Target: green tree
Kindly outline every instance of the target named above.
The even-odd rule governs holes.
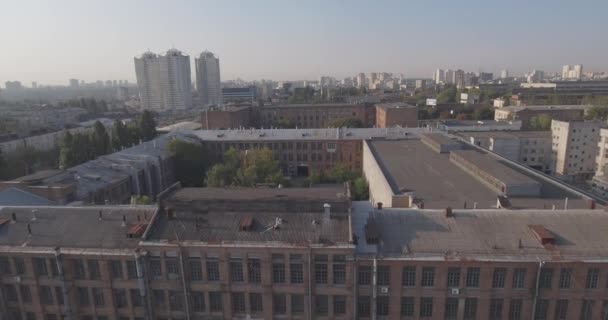
[[[112,146],[113,150],[117,151],[122,149],[122,148],[130,146],[129,130],[126,126],[122,121],[118,119],[114,121],[112,129]]]
[[[90,141],[92,145],[92,149],[91,158],[93,159],[102,155],[108,154],[111,150],[110,139],[107,132],[105,127],[100,121],[96,121],[93,128],[93,131],[90,136]]]
[[[140,195],[142,196],[131,196],[131,198],[130,203],[133,205],[149,205],[153,204],[153,202],[149,197],[145,195]]]
[[[167,149],[173,156],[176,179],[181,182],[184,187],[202,187],[207,169],[211,162],[208,151],[206,149],[202,144],[196,143],[192,143],[176,139],[167,144]]]
[[[352,181],[351,186],[351,191],[353,196],[353,200],[357,200],[357,201],[370,199],[369,198],[369,187],[367,182],[365,178],[361,176],[362,177],[358,177]]]
[[[157,136],[156,128],[157,124],[151,111],[145,110],[141,115],[138,120],[138,124],[140,131],[141,137],[143,141],[147,141],[151,140]]]
[[[456,86],[452,85],[446,85],[444,88],[437,96],[438,103],[443,104],[452,103],[456,103],[457,91],[457,90]]]
[[[327,175],[329,180],[334,183],[342,183],[353,180],[357,177],[358,174],[345,165],[341,164],[337,164],[329,170],[328,175]]]
[[[604,106],[596,105],[589,109],[589,110],[586,116],[587,119],[592,120],[603,120],[601,121],[607,120],[608,116],[608,106]]]
[[[236,149],[231,148],[225,152],[223,156],[222,163],[215,164],[207,173],[207,186],[214,187],[222,187],[239,185],[239,181],[237,176],[241,163],[240,155]]]
[[[550,116],[546,114],[540,114],[542,115],[532,117],[531,116],[529,125],[530,129],[537,130],[543,130],[541,131],[550,130],[551,128],[551,122],[552,120]]]
[[[361,120],[354,118],[345,118],[341,119],[337,119],[329,123],[328,126],[334,128],[340,128],[344,127],[349,128],[361,128],[364,126]]]
[[[63,138],[63,139],[60,145],[60,167],[66,169],[77,165],[77,159],[74,148],[74,139],[72,134],[68,130]]]
[[[278,161],[274,159],[272,151],[266,148],[248,151],[246,155],[242,155],[232,147],[224,154],[222,163],[215,164],[207,173],[207,185],[211,187],[242,186],[254,186],[257,184],[268,184],[277,185],[284,182],[284,178],[280,169]]]
[[[472,117],[475,120],[489,120],[494,118],[494,112],[492,108],[488,107],[484,107],[477,109],[473,112]]]

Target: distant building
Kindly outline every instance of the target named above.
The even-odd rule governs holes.
[[[479,103],[480,99],[480,98],[479,94],[461,93],[460,96],[460,103],[463,104],[469,105],[471,104],[475,104]]]
[[[589,179],[594,175],[596,167],[596,159],[601,128],[605,127],[605,123],[598,121],[561,121],[553,120],[551,125],[553,158],[553,172],[565,180],[574,181],[583,181]]]
[[[443,69],[437,69],[434,74],[434,75],[433,79],[435,80],[435,84],[439,84],[445,82],[446,78],[446,77],[445,73]]]
[[[357,87],[360,89],[364,88],[366,85],[366,78],[364,73],[359,73],[357,76],[356,80],[357,82]]]
[[[78,88],[79,86],[79,80],[77,79],[69,79],[69,86],[73,88]]]
[[[200,102],[203,106],[214,105],[221,105],[222,101],[222,96],[220,74],[220,65],[219,58],[215,56],[212,52],[204,51],[195,59],[196,71],[196,83]]]
[[[572,66],[570,65],[564,65],[562,69],[562,79],[565,80],[581,80],[583,73],[583,66],[580,64]]]
[[[258,97],[257,92],[257,88],[254,86],[248,86],[250,87],[238,88],[222,88],[222,100],[223,104],[227,104],[246,105],[251,106],[255,104]]]
[[[503,79],[508,78],[509,76],[509,71],[505,69],[506,70],[501,70],[500,78]]]
[[[492,81],[493,79],[493,73],[483,72],[479,72],[479,76],[478,74],[479,80],[481,82],[485,82]]]
[[[20,81],[9,81],[5,82],[5,87],[7,91],[17,91],[23,89],[22,85]]]
[[[417,79],[415,83],[416,85],[416,89],[424,89],[426,86],[426,80],[420,79],[418,81]]]
[[[544,80],[544,72],[539,70],[534,69],[531,73],[527,74],[526,78],[528,83],[540,82],[540,81]]]
[[[418,127],[418,108],[414,106],[402,103],[385,103],[376,105],[376,128],[385,128],[397,126],[406,127]]]
[[[192,107],[192,99],[190,74],[190,64],[189,57],[176,49],[171,49],[164,55],[159,55],[149,52],[144,53],[143,55],[134,59],[137,79],[142,107],[144,109],[153,109],[159,111],[174,109],[184,109]]]
[[[458,88],[462,88],[466,87],[465,72],[462,70],[458,70],[454,72],[454,82]]]
[[[554,120],[567,121],[584,120],[585,112],[592,107],[589,105],[540,105],[538,106],[510,106],[494,109],[495,120],[521,120],[522,124],[522,129],[528,129],[530,125],[530,121],[534,116],[546,115]]]

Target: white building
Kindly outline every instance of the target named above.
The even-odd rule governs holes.
[[[564,65],[562,68],[562,79],[565,80],[581,80],[583,72],[583,66],[579,64],[574,66],[568,65]]]
[[[435,80],[435,84],[439,84],[443,82],[445,82],[445,73],[443,69],[437,69],[434,74],[433,79]]]
[[[192,107],[191,78],[191,73],[189,56],[185,55],[181,52],[175,49],[171,49],[164,55],[158,55],[151,52],[147,52],[134,59],[137,80],[140,94],[141,104],[143,109],[165,110],[172,109],[184,109]]]
[[[364,73],[359,73],[356,78],[357,83],[357,87],[360,88],[360,89],[365,87],[366,82],[366,78]]]
[[[576,181],[580,181],[588,179],[595,173],[596,165],[596,159],[598,148],[598,143],[600,136],[600,129],[605,126],[605,122],[595,121],[563,121],[553,120],[551,124],[552,138],[553,170],[551,170],[565,180]]]
[[[503,79],[508,78],[509,76],[509,71],[505,69],[506,70],[502,70],[500,74],[500,78]]]
[[[450,69],[447,69],[445,72],[445,74],[444,83],[451,84],[455,83],[455,71]]]
[[[533,83],[542,81],[544,78],[544,72],[539,70],[534,69],[533,71],[526,75],[527,81],[529,83]]]
[[[204,106],[213,105],[222,105],[222,97],[220,73],[220,67],[219,58],[215,56],[212,52],[204,51],[195,59],[196,71],[196,83],[200,101]]]

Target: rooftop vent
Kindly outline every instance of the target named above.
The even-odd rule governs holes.
[[[542,225],[528,225],[528,226],[535,236],[543,246],[548,245],[555,245],[555,237],[552,232],[548,230]]]
[[[245,216],[241,218],[239,222],[239,231],[250,231],[253,229],[254,223],[254,218],[251,216]]]
[[[448,218],[453,218],[454,216],[454,214],[451,207],[447,207],[446,209],[445,207],[445,217]]]

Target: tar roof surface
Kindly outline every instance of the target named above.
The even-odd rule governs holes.
[[[82,248],[111,249],[124,249],[136,247],[139,239],[127,238],[128,227],[137,223],[137,215],[145,224],[145,217],[151,219],[155,211],[155,207],[143,206],[137,208],[125,206],[99,207],[64,207],[4,207],[0,209],[0,219],[11,219],[12,212],[16,214],[17,222],[10,222],[0,226],[0,246]],[[33,234],[29,237],[27,227],[29,223]],[[122,226],[123,214],[126,219],[126,226]],[[99,220],[100,210],[103,218]],[[35,214],[36,219],[32,220]]]
[[[422,128],[404,128],[395,127],[391,128],[327,128],[305,129],[255,129],[233,130],[199,130],[191,132],[203,141],[275,141],[286,140],[325,140],[329,141],[340,140],[357,140],[377,138],[398,139],[407,139],[418,135],[426,129]]]
[[[332,186],[323,186],[307,188],[184,188],[177,191],[170,197],[172,201],[209,200],[227,199],[236,200],[257,200],[274,199],[279,198],[320,200],[327,199],[331,200],[340,199],[346,199],[345,187],[338,185]]]
[[[170,220],[165,214],[159,215],[147,240],[152,241],[176,240],[207,243],[212,244],[249,243],[262,243],[270,245],[276,243],[293,245],[304,244],[345,244],[349,242],[349,222],[347,217],[333,218],[329,220],[323,220],[323,213],[268,213],[258,212],[254,213],[238,212],[212,212],[206,213],[195,211],[177,210],[174,214],[174,218]],[[241,231],[238,226],[242,218],[253,218],[253,224],[251,230]],[[274,229],[278,217],[282,220],[278,228]]]
[[[551,131],[465,131],[461,132],[453,133],[456,135],[467,138],[467,137],[482,138],[509,138],[513,139],[518,138],[536,138],[551,139]]]
[[[481,170],[493,177],[508,185],[511,184],[518,184],[535,183],[535,180],[504,165],[495,158],[484,153],[474,150],[455,150],[451,152],[461,157]]]
[[[522,259],[529,260],[541,259],[545,260],[582,259],[588,258],[603,259],[608,255],[608,213],[602,210],[524,210],[520,211],[498,210],[453,210],[454,218],[447,218],[442,210],[403,210],[388,208],[371,214],[380,229],[381,245],[377,248],[378,252],[386,256],[398,256],[415,258],[464,259],[505,259],[510,261]],[[541,225],[555,236],[556,242],[555,247],[543,247],[528,225]],[[371,215],[365,210],[353,211],[353,224],[360,224],[360,220],[366,220]],[[364,237],[360,236],[360,244],[367,245],[364,241]]]
[[[449,160],[449,154],[438,154],[418,140],[400,140],[398,141],[371,141],[369,145],[395,194],[410,191],[424,200],[425,208],[434,209],[445,208],[449,206],[453,208],[463,208],[465,201],[470,209],[476,201],[478,208],[495,208],[498,194],[483,183],[466,172]],[[574,194],[560,187],[546,182],[539,178],[530,175],[531,178],[541,183],[541,198],[509,198],[513,209],[530,208],[551,208],[555,205],[558,209],[564,206],[564,199],[568,196],[568,208],[588,208],[587,202]],[[500,162],[506,166],[521,173],[524,171],[505,162]]]

